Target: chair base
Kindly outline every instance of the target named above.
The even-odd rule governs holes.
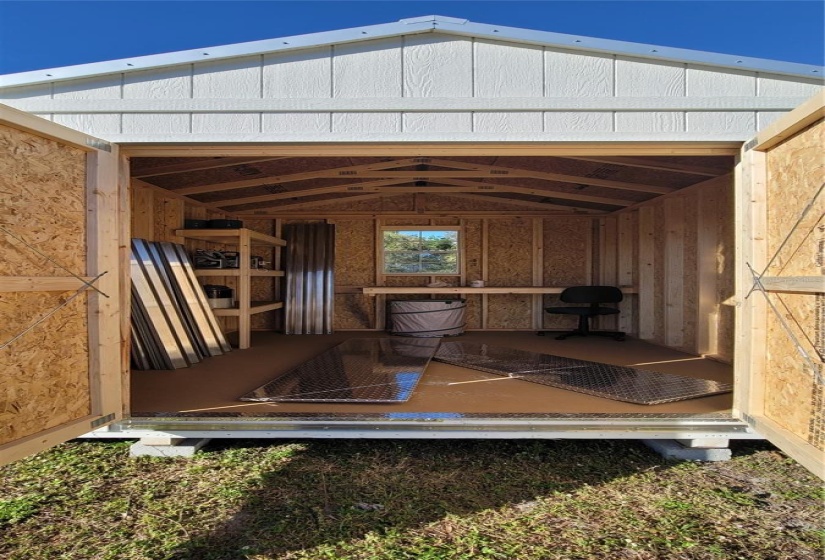
[[[573,331],[565,332],[555,337],[556,340],[563,340],[569,337],[579,336],[584,337],[593,336],[610,337],[617,341],[625,341],[625,333],[617,331],[587,331],[575,330]]]
[[[617,341],[624,341],[626,335],[624,332],[614,331],[582,331],[577,329],[572,331],[565,332],[560,334],[555,337],[556,340],[563,340],[569,337],[580,336],[580,337],[597,336],[614,338]],[[547,331],[537,331],[536,336],[544,336]]]

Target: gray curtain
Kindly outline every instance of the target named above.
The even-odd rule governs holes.
[[[333,332],[334,281],[333,275],[334,263],[335,234],[334,225],[322,223],[310,223],[308,224],[289,224],[284,227],[283,236],[287,242],[285,271],[286,281],[285,334],[328,334]]]

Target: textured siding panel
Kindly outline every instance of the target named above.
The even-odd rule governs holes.
[[[121,94],[122,74],[112,75],[88,79],[67,81],[68,82],[55,82],[53,99],[117,99],[121,98]]]
[[[262,115],[262,132],[299,133],[322,133],[331,131],[331,117],[329,113],[304,113],[300,114],[280,113]]]
[[[756,133],[756,115],[752,111],[735,113],[731,112],[689,112],[686,116],[686,131],[691,132],[715,133],[728,132],[737,132]]]
[[[473,44],[471,40],[458,40],[432,34],[405,36],[403,51],[403,97],[471,97],[473,93]]]
[[[114,133],[120,133],[121,129],[120,125],[121,119],[121,114],[54,114],[52,120],[56,123],[94,135],[102,135]]]
[[[543,50],[539,47],[482,41],[475,42],[475,97],[539,97],[543,95]]]
[[[519,112],[497,113],[476,113],[474,116],[474,130],[478,132],[541,132],[544,128],[542,114],[538,112]]]
[[[332,63],[330,46],[326,48],[265,56],[263,64],[263,98],[327,98],[332,96],[332,78],[331,71]]]
[[[401,132],[401,115],[397,113],[342,113],[333,115],[332,121],[334,133],[344,132],[377,133],[397,132]]]
[[[616,63],[616,95],[622,97],[652,97],[659,96],[672,97],[685,95],[685,67],[681,64],[644,62],[633,59],[617,58]]]
[[[613,56],[597,56],[576,54],[571,52],[547,50],[545,54],[545,92],[548,97],[608,97],[613,95],[614,87]]]
[[[752,72],[723,71],[692,67],[687,67],[687,85],[686,92],[687,96],[706,97],[733,96],[748,97],[756,94],[756,74]]]
[[[192,133],[247,133],[259,131],[260,114],[247,113],[221,113],[219,114],[196,114],[192,115]]]
[[[757,113],[757,130],[761,130],[769,125],[782,116],[786,114],[786,112],[778,111],[761,111]]]
[[[472,113],[405,113],[403,116],[403,130],[406,132],[468,132],[472,130]]]
[[[7,88],[1,91],[0,92],[0,99],[51,99],[52,95],[52,84],[40,84],[39,85],[11,88]]]
[[[617,112],[615,116],[616,128],[616,132],[680,132],[685,130],[685,115],[681,112]]]
[[[122,132],[128,134],[147,134],[151,133],[164,134],[175,134],[188,133],[190,130],[190,114],[127,114],[122,115]]]
[[[123,93],[123,99],[181,99],[190,98],[192,93],[192,68],[188,65],[164,69],[124,74]]]
[[[223,99],[242,98],[259,98],[261,93],[261,57],[256,56],[224,61],[207,62],[194,65],[192,98],[219,98]]]
[[[402,71],[401,38],[388,39],[336,46],[334,52],[332,73],[333,77],[333,97],[348,98],[401,97]]]
[[[544,114],[544,130],[547,132],[611,132],[613,129],[613,113],[609,112],[588,113],[586,112],[549,112]]]
[[[679,64],[622,56],[587,54],[571,50],[428,33],[286,52],[191,64],[3,90],[0,96],[14,106],[17,100],[47,100],[29,109],[55,121],[91,134],[162,135],[254,133],[303,134],[348,133],[354,134],[392,133],[431,134],[448,141],[450,135],[470,132],[511,134],[632,133],[751,134],[784,113],[782,97],[797,101],[821,89],[815,80],[716,68],[698,64]],[[758,107],[726,109],[733,97],[752,98],[768,110],[754,114]],[[83,106],[51,106],[50,100],[93,100]],[[333,98],[342,106],[317,106],[317,100]],[[134,103],[120,115],[120,97]],[[79,114],[89,106],[108,113]],[[97,105],[96,100],[109,100],[110,106]],[[197,108],[184,100],[199,99]],[[240,102],[262,99],[244,107]],[[151,100],[168,100],[163,107]]]
[[[788,96],[796,96],[807,97],[813,95],[822,89],[822,85],[812,81],[808,83],[800,83],[800,80],[796,80],[788,78],[761,76],[758,79],[758,95],[765,97]]]

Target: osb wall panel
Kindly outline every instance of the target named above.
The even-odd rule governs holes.
[[[532,302],[532,296],[528,295],[512,294],[493,294],[488,296],[487,314],[488,318],[487,327],[491,329],[528,329],[532,328],[532,314],[531,310]]]
[[[260,277],[251,277],[251,296],[253,301],[276,301],[276,283],[282,282],[282,278]],[[277,319],[282,310],[275,310],[264,313],[255,314],[251,316],[251,328],[259,330],[275,330],[278,325]],[[274,236],[274,221],[269,219],[257,220],[246,219],[243,226],[254,231]],[[260,256],[269,263],[275,262],[274,257],[277,249],[273,247],[253,245],[252,250],[252,256]]]
[[[336,235],[334,276],[336,286],[374,286],[376,269],[375,256],[375,228],[373,220],[335,220]],[[370,328],[374,323],[374,298],[358,295],[340,294],[335,297],[334,329]]]
[[[80,150],[0,125],[0,142],[4,147],[0,155],[0,212],[3,227],[71,270],[81,274],[85,273],[85,154]],[[65,271],[59,269],[16,240],[0,232],[0,275],[34,276],[39,275],[66,275]]]
[[[483,279],[483,264],[484,256],[482,252],[482,239],[483,221],[478,219],[468,219],[463,221],[463,229],[464,265],[467,282]],[[467,308],[465,314],[468,329],[480,329],[482,325],[482,296],[469,296],[467,300]]]
[[[14,342],[0,354],[0,370],[4,381],[0,386],[0,444],[37,433],[91,413],[87,335],[86,297],[82,294],[43,323]],[[70,297],[73,292],[59,293],[0,293],[0,341],[5,342],[24,330],[34,321]]]
[[[521,218],[488,219],[487,286],[532,286],[533,268],[533,220]],[[522,329],[531,327],[532,315],[532,295],[490,295],[488,299],[487,324],[489,328],[508,329]]]
[[[6,147],[0,152],[0,214],[4,227],[73,272],[85,275],[85,155],[82,151],[0,125],[0,144]],[[4,380],[0,386],[0,445],[90,414],[86,297],[82,294],[44,322],[14,342],[0,354],[0,371]],[[73,292],[0,293],[0,342],[7,342],[50,310],[64,302]],[[67,276],[66,272],[53,265],[11,237],[0,233],[0,276]]]
[[[428,195],[426,204],[427,210],[432,211],[454,212],[459,215],[465,212],[482,211],[490,211],[494,212],[505,211],[518,211],[526,209],[521,205],[508,204],[503,200],[500,202],[496,200],[487,201],[480,197],[477,199],[456,197],[440,195]]]
[[[822,159],[822,147],[825,143],[825,121],[820,121],[771,150],[767,156],[768,181],[768,256],[778,255],[767,276],[820,276],[824,273],[825,249],[825,198],[819,196],[807,215],[792,232],[805,207],[813,199],[817,189],[825,180],[825,166]],[[768,312],[768,337],[765,376],[765,415],[823,450],[823,422],[825,418],[821,388],[817,386],[811,366],[801,358],[791,338],[780,325],[778,319]],[[814,367],[820,375],[825,374],[822,364],[815,357],[825,346],[823,294],[791,294],[783,293],[770,296],[775,301],[782,300],[786,320],[801,345],[813,357]],[[781,245],[787,237],[787,242],[780,252]]]
[[[381,219],[381,226],[414,226],[412,225],[426,226],[430,225],[430,219],[426,218],[392,218],[388,219]]]
[[[544,251],[542,268],[544,286],[571,286],[587,284],[590,244],[591,220],[558,218],[558,219],[543,219],[543,243]],[[562,329],[573,328],[577,325],[574,317],[543,313],[543,328],[552,329]],[[546,294],[543,298],[543,308],[561,304],[558,295]]]
[[[364,329],[371,328],[375,321],[375,298],[356,294],[335,294],[335,305],[334,328],[338,330],[357,329]]]

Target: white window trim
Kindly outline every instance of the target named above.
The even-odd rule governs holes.
[[[379,228],[381,235],[376,241],[379,248],[378,271],[379,275],[384,276],[444,277],[461,277],[462,263],[464,248],[464,244],[463,240],[464,232],[462,226],[442,225],[384,225]],[[458,233],[457,254],[457,272],[453,273],[431,273],[427,272],[409,273],[393,273],[385,272],[385,266],[383,240],[383,233],[386,231],[454,231]]]

